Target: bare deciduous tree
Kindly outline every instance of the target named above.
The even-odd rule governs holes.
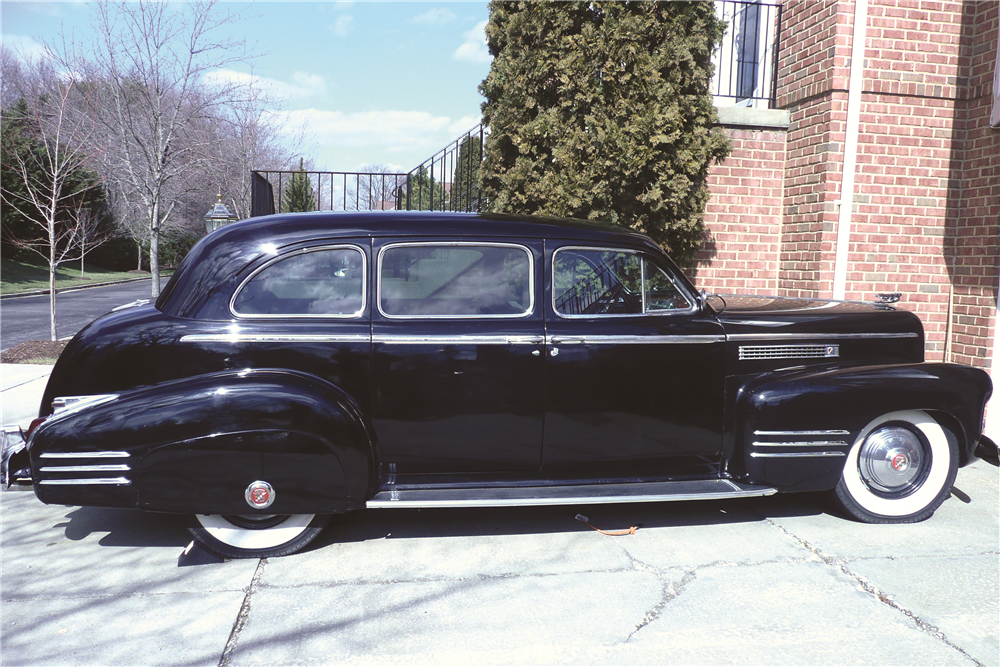
[[[88,96],[94,88],[82,80],[71,52],[57,60],[70,66],[58,72],[53,64],[56,54],[50,51],[48,57],[31,62],[20,69],[17,94],[19,102],[6,110],[6,120],[19,123],[20,131],[7,134],[2,151],[4,165],[18,180],[17,187],[0,187],[0,196],[4,205],[17,208],[30,223],[31,232],[6,239],[10,243],[41,256],[48,265],[50,300],[50,338],[56,340],[56,300],[55,275],[60,263],[83,258],[86,252],[108,239],[95,233],[90,217],[82,214],[90,197],[102,185],[94,168],[93,149],[98,126],[88,112]]]
[[[362,167],[358,185],[360,196],[361,205],[368,210],[390,210],[394,207],[395,193],[399,186],[405,182],[405,174],[400,174],[383,165],[370,165]]]
[[[188,2],[181,11],[173,4],[143,0],[139,2],[99,2],[94,26],[98,35],[95,51],[106,95],[105,116],[116,139],[122,159],[116,170],[122,195],[141,202],[149,229],[149,247],[153,297],[160,292],[158,246],[163,224],[171,215],[175,203],[165,196],[172,181],[187,173],[211,152],[199,125],[235,96],[236,84],[220,84],[209,90],[201,80],[206,73],[245,58],[245,41],[221,36],[222,29],[239,18],[232,13],[220,14],[215,11],[215,2]]]

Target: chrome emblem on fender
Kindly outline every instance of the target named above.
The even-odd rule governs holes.
[[[245,499],[250,506],[257,509],[263,509],[269,507],[273,502],[276,495],[271,485],[264,481],[255,481],[247,487],[245,494]]]

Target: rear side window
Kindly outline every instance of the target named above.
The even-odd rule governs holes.
[[[289,317],[330,317],[347,318],[361,316],[365,306],[365,255],[356,246],[338,246],[305,250],[280,257],[259,269],[238,289],[231,302],[231,310],[237,317],[260,318]]]
[[[647,259],[633,251],[610,249],[578,248],[569,247],[556,250],[553,261],[553,309],[560,315],[570,317],[602,315],[632,315],[688,309],[690,304],[665,272]]]
[[[455,243],[451,244],[400,244],[387,246],[380,255],[379,278],[379,309],[387,317],[453,318],[458,317],[520,317],[531,313],[533,289],[532,257],[528,249],[519,245]]]

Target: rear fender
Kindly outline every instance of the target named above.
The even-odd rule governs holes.
[[[960,466],[975,460],[974,451],[980,436],[985,405],[993,389],[989,376],[980,369],[944,363],[915,363],[904,365],[798,370],[766,374],[748,382],[740,388],[736,403],[736,446],[730,470],[738,475],[742,471],[751,482],[772,485],[784,491],[798,491],[830,489],[837,485],[848,451],[865,426],[877,417],[894,411],[921,410],[933,415],[953,435],[959,450]]]
[[[239,514],[282,514],[338,512],[362,506],[368,493],[373,467],[373,448],[360,411],[350,396],[331,384],[302,372],[264,369],[213,373],[124,392],[112,400],[65,415],[56,414],[36,429],[28,442],[36,494],[43,502],[138,508],[158,511]],[[244,497],[247,486],[260,479],[274,487],[274,503],[265,510],[253,510]]]

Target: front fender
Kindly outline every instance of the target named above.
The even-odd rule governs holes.
[[[915,363],[898,365],[796,370],[765,374],[746,383],[739,390],[736,402],[736,434],[738,439],[732,468],[737,471],[741,462],[746,476],[752,482],[772,485],[784,491],[832,489],[839,480],[845,455],[863,428],[873,419],[886,413],[904,410],[922,410],[931,414],[955,436],[962,466],[972,461],[981,431],[985,405],[993,389],[988,374],[977,368],[941,363]]]
[[[373,467],[372,445],[359,410],[352,398],[324,380],[300,372],[264,369],[212,373],[128,391],[97,405],[53,416],[34,431],[28,444],[36,496],[48,503],[133,507],[159,511],[238,514],[284,514],[337,512],[362,506],[368,493]],[[253,510],[243,496],[248,485],[260,479],[272,484],[276,500],[267,510]]]

